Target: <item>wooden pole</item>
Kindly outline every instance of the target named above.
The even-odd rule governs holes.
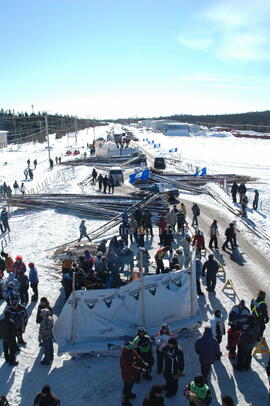
[[[143,253],[141,247],[140,250],[140,259],[139,264],[141,280],[141,302],[141,323],[144,328],[145,326],[145,296],[144,281],[143,262]]]
[[[77,273],[73,272],[72,287],[72,343],[75,344],[76,340],[76,302],[75,285],[76,274]]]

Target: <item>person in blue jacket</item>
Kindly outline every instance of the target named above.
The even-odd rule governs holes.
[[[32,262],[28,264],[29,270],[30,268],[29,275],[29,279],[30,285],[33,291],[33,294],[31,300],[33,301],[37,301],[38,299],[38,285],[39,281],[38,274],[37,270],[34,264]]]

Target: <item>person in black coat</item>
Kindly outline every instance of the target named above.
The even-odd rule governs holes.
[[[253,203],[253,209],[257,211],[258,207],[259,194],[258,190],[255,190],[254,198]]]
[[[185,224],[186,222],[184,213],[181,210],[177,212],[177,226],[178,232],[182,234],[183,236],[185,232]]]
[[[164,399],[162,395],[162,387],[159,385],[154,385],[151,389],[148,395],[148,396],[145,397],[143,401],[143,406],[165,406],[164,401]]]
[[[241,205],[242,201],[243,196],[245,196],[247,190],[245,184],[243,183],[241,183],[238,189],[238,192],[240,196],[240,203]]]
[[[256,320],[256,319],[253,315],[249,315],[247,321],[247,325],[243,329],[241,333],[238,341],[237,364],[233,366],[239,371],[249,370],[251,363],[252,355],[252,351],[257,341],[258,334],[260,330],[260,327]]]
[[[108,181],[109,193],[115,194],[114,193],[114,180],[111,174],[108,179]]]
[[[5,314],[9,319],[14,321],[17,332],[18,344],[26,344],[26,343],[23,339],[22,335],[24,332],[28,321],[28,317],[26,309],[23,305],[19,304],[17,300],[14,300],[11,304],[11,306],[7,308]]]
[[[97,175],[98,175],[96,170],[97,169],[93,168],[92,173],[92,184],[95,185],[96,183]]]
[[[5,361],[11,365],[17,365],[18,363],[15,358],[15,356],[17,348],[16,340],[17,330],[15,325],[14,320],[11,319],[9,314],[7,313],[6,312],[3,320],[1,320],[1,335],[3,346]]]
[[[108,183],[108,178],[106,174],[103,179],[103,184],[104,192],[105,194],[107,189]]]
[[[23,271],[19,271],[17,277],[19,283],[19,287],[18,292],[20,296],[21,304],[26,305],[28,304],[29,298],[28,292],[29,286],[29,281],[28,277]]]
[[[237,203],[237,197],[236,199],[237,193],[239,188],[236,182],[237,181],[234,181],[231,189],[231,196],[232,194],[233,203]]]
[[[251,304],[251,311],[257,322],[260,327],[260,330],[258,336],[258,340],[259,340],[263,337],[263,333],[265,329],[265,324],[269,322],[269,319],[267,306],[265,301],[265,297],[266,295],[264,291],[260,290],[259,290],[256,298],[252,299]]]
[[[230,223],[228,228],[225,231],[226,240],[225,241],[223,245],[222,246],[223,251],[224,250],[228,247],[228,243],[232,244],[231,245],[231,247],[232,251],[234,247],[233,240],[235,232],[234,228],[234,224],[232,223]]]
[[[205,327],[203,335],[196,340],[195,345],[195,350],[198,355],[199,353],[199,358],[201,366],[201,372],[205,379],[206,384],[208,376],[211,369],[211,365],[215,360],[219,359],[221,354],[220,351],[220,347],[218,341],[213,337],[211,327]]]
[[[215,292],[216,280],[216,275],[219,269],[219,265],[217,261],[214,260],[214,257],[211,253],[208,257],[208,259],[204,264],[202,270],[202,276],[205,276],[205,272],[206,272],[206,276],[207,288],[208,292],[212,292],[213,293]]]
[[[42,319],[41,314],[41,310],[44,309],[49,309],[51,313],[51,315],[53,314],[53,310],[47,298],[46,297],[42,297],[40,300],[40,304],[39,302],[36,318],[36,323],[39,324],[40,324]]]
[[[60,401],[51,391],[51,389],[49,385],[45,385],[42,389],[41,392],[36,395],[33,406],[60,406]]]
[[[104,239],[99,243],[97,250],[97,252],[103,252],[101,253],[105,254],[107,249],[106,246],[107,241],[108,240]]]
[[[178,387],[178,380],[180,376],[183,376],[184,366],[184,354],[182,349],[177,343],[177,339],[173,337],[168,339],[168,343],[163,349],[165,364],[164,375],[166,382],[165,389],[168,391],[165,396],[169,398],[173,396],[177,393]]]
[[[99,191],[103,190],[102,189],[103,182],[103,178],[102,174],[99,174],[98,179],[97,177],[99,187]]]

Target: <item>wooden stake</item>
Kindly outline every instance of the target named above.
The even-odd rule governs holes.
[[[270,355],[270,351],[265,339],[266,338],[261,338],[260,342],[258,344],[254,350],[252,355],[254,356],[259,353],[261,354],[265,354]]]
[[[222,291],[224,292],[226,290],[232,290],[234,294],[238,299],[240,302],[240,299],[238,295],[239,294],[237,294],[232,281],[231,279],[228,279],[224,286],[223,285]]]

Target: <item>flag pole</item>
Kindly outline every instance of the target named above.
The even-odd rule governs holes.
[[[144,281],[143,262],[143,252],[141,247],[140,249],[140,258],[139,265],[141,281],[140,288],[141,286],[140,298],[141,296],[141,323],[144,328],[145,326],[145,296]]]

